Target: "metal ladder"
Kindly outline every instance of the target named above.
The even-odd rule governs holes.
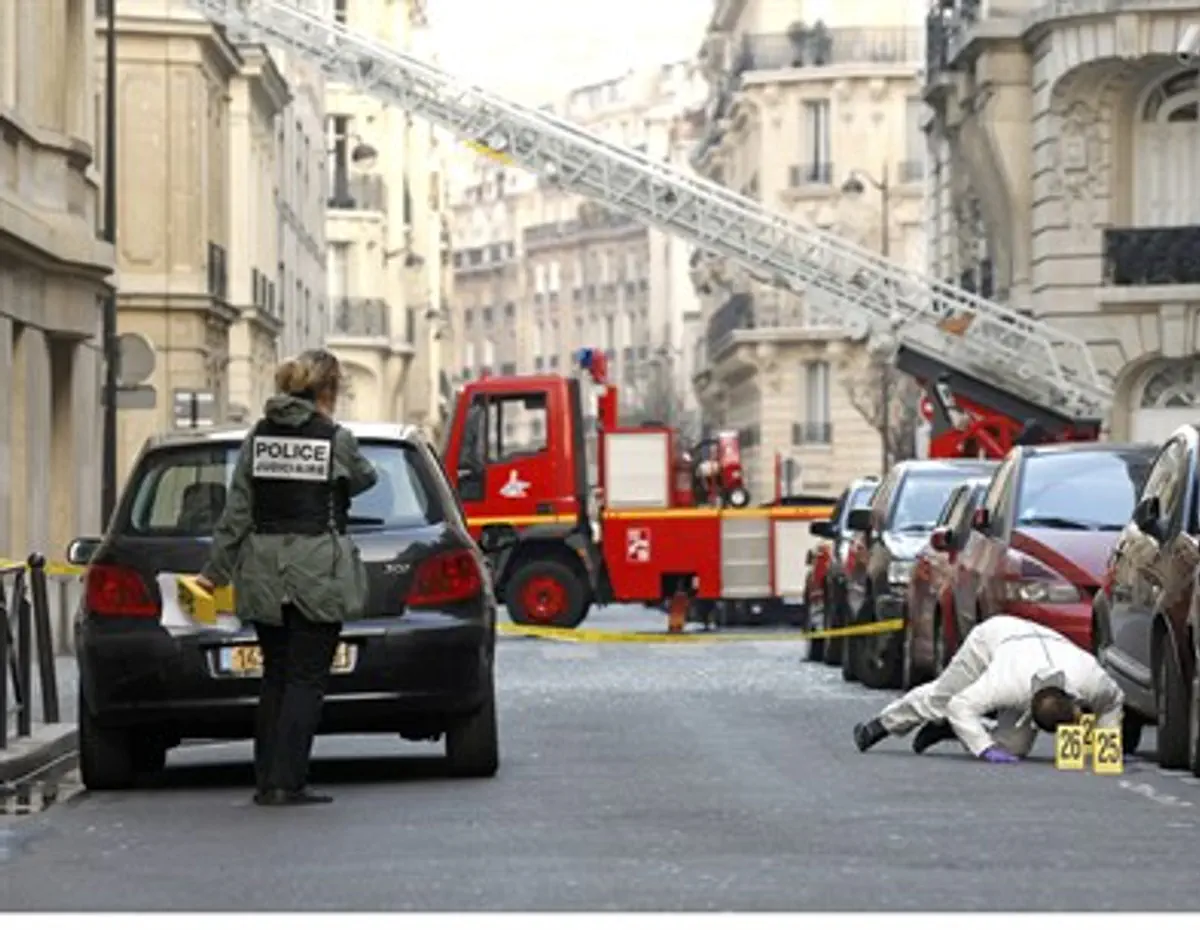
[[[550,113],[516,104],[458,79],[414,57],[323,17],[322,13],[282,0],[188,0],[189,4],[235,36],[283,48],[317,63],[328,77],[430,121],[489,154],[518,165],[559,186],[690,241],[745,267],[758,282],[819,299],[823,314],[891,335],[894,341],[1037,407],[1079,420],[1103,420],[1111,403],[1111,385],[1097,371],[1085,341],[963,290],[908,269],[850,241],[798,223],[732,191],[595,136]]]

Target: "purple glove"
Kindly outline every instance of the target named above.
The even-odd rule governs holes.
[[[1019,762],[1018,758],[1005,750],[996,746],[991,746],[982,753],[980,757],[984,762],[993,763],[1009,764]]]

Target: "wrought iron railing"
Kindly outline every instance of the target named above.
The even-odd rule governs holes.
[[[1200,225],[1173,227],[1114,228],[1105,230],[1103,236],[1104,264],[1104,283],[1116,286],[1200,284]]]

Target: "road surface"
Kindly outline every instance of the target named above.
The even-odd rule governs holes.
[[[1164,776],[1148,761],[1130,760],[1125,777],[1055,772],[1042,741],[1039,758],[1014,766],[984,766],[947,747],[916,758],[905,741],[887,741],[863,756],[852,746],[850,727],[887,697],[841,681],[838,671],[801,662],[801,643],[730,643],[701,646],[581,645],[513,640],[499,646],[503,767],[495,780],[457,783],[439,776],[437,749],[384,738],[332,738],[319,741],[315,779],[338,798],[332,806],[297,810],[252,807],[248,744],[191,747],[175,752],[165,778],[128,794],[74,796],[37,815],[0,817],[0,909],[129,910],[826,910],[1197,909],[1194,855],[1200,838],[1200,787],[1193,780]]]

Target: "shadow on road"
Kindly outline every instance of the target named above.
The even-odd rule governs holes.
[[[448,779],[449,774],[446,762],[441,757],[372,757],[320,759],[313,762],[310,771],[310,782],[315,785],[346,785],[380,783],[390,784]],[[144,778],[138,785],[140,789],[153,791],[192,790],[239,788],[254,789],[254,766],[248,762],[193,763],[189,762],[170,764],[161,775]]]

